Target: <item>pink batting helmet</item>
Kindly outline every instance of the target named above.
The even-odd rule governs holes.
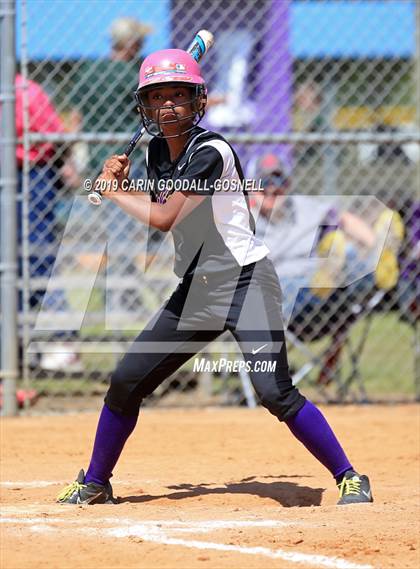
[[[201,120],[204,115],[207,101],[207,94],[204,80],[201,74],[200,66],[188,52],[178,49],[167,49],[158,51],[147,56],[141,66],[139,76],[139,84],[135,96],[143,124],[148,132],[153,135],[169,138],[183,134],[193,129]],[[156,88],[170,83],[183,85],[190,88],[192,99],[182,104],[191,106],[191,114],[180,120],[177,116],[175,120],[165,121],[165,124],[174,123],[179,124],[179,133],[164,136],[162,128],[161,112],[165,107],[155,108],[150,106],[146,92],[151,88]],[[157,126],[159,132],[157,133],[153,126]]]
[[[196,85],[204,85],[204,80],[201,74],[200,66],[188,52],[178,49],[167,49],[155,52],[146,57],[140,68],[138,89],[140,90],[146,87],[163,83],[174,82],[181,82]]]

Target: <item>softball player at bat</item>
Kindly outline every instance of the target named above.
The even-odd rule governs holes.
[[[293,386],[289,373],[281,313],[281,293],[279,283],[265,245],[254,236],[254,225],[246,193],[242,191],[218,191],[219,182],[243,180],[242,168],[235,152],[222,136],[198,126],[206,108],[206,87],[198,63],[184,50],[173,49],[154,52],[142,63],[136,97],[145,129],[157,128],[158,132],[150,141],[147,154],[148,178],[156,183],[150,194],[105,191],[104,195],[130,215],[158,230],[172,232],[175,246],[175,271],[181,280],[176,290],[138,337],[112,374],[111,382],[99,420],[91,461],[86,474],[81,470],[77,479],[58,496],[58,502],[76,504],[108,503],[114,501],[110,479],[125,443],[135,427],[142,401],[185,362],[223,332],[229,330],[238,342],[246,361],[266,360],[274,363],[269,372],[251,371],[251,380],[262,405],[281,421],[285,422],[291,431],[332,474],[339,487],[339,504],[372,502],[369,479],[355,471],[326,420],[319,410]],[[100,179],[121,188],[129,173],[129,160],[124,154],[106,160]],[[185,191],[170,191],[175,181],[182,181]]]

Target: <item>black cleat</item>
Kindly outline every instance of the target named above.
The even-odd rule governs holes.
[[[115,503],[113,496],[112,486],[109,482],[105,485],[100,485],[92,482],[85,484],[85,474],[83,469],[80,471],[76,481],[64,488],[57,498],[57,502],[69,504],[106,504]]]
[[[365,475],[360,475],[354,471],[350,470],[344,474],[342,481],[338,484],[339,492],[339,498],[338,505],[343,505],[361,503],[369,503],[373,502],[373,498],[370,486],[369,478]]]

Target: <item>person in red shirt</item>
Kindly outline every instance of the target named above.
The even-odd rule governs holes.
[[[54,208],[57,202],[57,192],[61,184],[60,169],[63,153],[57,145],[46,142],[32,144],[29,149],[29,270],[31,279],[50,276],[55,260],[57,246],[56,223]],[[24,104],[28,105],[28,130],[33,133],[60,133],[65,131],[63,123],[47,94],[40,85],[33,81],[27,80],[18,73],[15,80],[16,92],[16,132],[18,139],[24,136]],[[52,370],[63,369],[80,371],[81,363],[76,354],[63,350],[56,353],[44,354],[40,361],[41,367]],[[19,270],[22,271],[22,204],[24,147],[21,141],[16,148],[16,156],[18,171],[18,240]],[[63,291],[56,291],[51,297],[52,309],[59,310],[65,308],[66,302]],[[30,308],[39,308],[44,296],[45,288],[30,291]]]
[[[29,128],[30,132],[43,133],[59,133],[64,132],[64,125],[47,95],[40,85],[31,80],[27,80],[27,93]],[[44,167],[55,157],[56,151],[56,147],[49,143],[39,143],[30,147],[29,154],[29,159],[32,167]],[[16,136],[22,139],[24,132],[25,79],[18,73],[15,80],[16,94]],[[23,144],[18,144],[16,150],[16,155],[18,163],[18,168],[22,167],[24,156],[24,151]]]

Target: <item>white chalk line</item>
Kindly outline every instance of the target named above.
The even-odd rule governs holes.
[[[20,489],[21,488],[41,488],[45,487],[58,485],[69,484],[69,480],[45,481],[47,480],[37,480],[33,481],[0,481],[0,487]],[[158,483],[158,480],[152,480],[132,481],[134,482],[126,481],[122,481],[118,480],[118,486],[135,486],[148,483]]]
[[[192,521],[170,520],[148,520],[141,523],[132,519],[118,519],[118,527],[102,528],[78,528],[73,526],[85,524],[85,520],[73,519],[35,517],[31,518],[3,517],[0,521],[7,524],[28,524],[29,530],[38,533],[51,533],[58,530],[50,524],[69,524],[68,532],[78,531],[85,535],[89,534],[121,538],[137,537],[144,541],[168,545],[173,545],[202,550],[211,550],[231,552],[249,555],[258,555],[273,559],[281,559],[289,562],[308,565],[330,569],[373,569],[371,565],[354,563],[341,558],[315,554],[285,551],[281,549],[271,549],[261,546],[251,547],[213,542],[186,539],[176,536],[169,535],[168,531],[172,533],[209,533],[216,530],[242,528],[278,528],[305,525],[301,522],[272,520],[210,520]],[[89,526],[96,521],[103,524],[115,524],[116,518],[89,518]]]
[[[267,528],[296,526],[305,524],[299,521],[291,521],[264,519],[262,520],[200,520],[196,521],[166,520],[146,520],[142,521],[141,526],[155,528],[167,527],[177,531],[190,531],[209,532],[221,529],[228,529],[256,527]],[[27,518],[23,517],[4,517],[0,518],[0,523],[14,523],[32,524],[43,523],[65,523],[71,525],[80,525],[82,522],[78,519],[71,519],[60,517],[33,517]],[[119,526],[125,526],[128,528],[135,526],[139,526],[138,519],[131,518],[109,517],[99,517],[95,518],[89,517],[89,521],[112,525],[118,522]],[[73,508],[64,505],[59,506],[61,512],[70,512]],[[6,509],[6,513],[13,513],[11,508]],[[24,509],[20,509],[21,514]]]
[[[296,552],[287,552],[280,549],[274,550],[261,546],[253,547],[248,547],[226,544],[193,540],[185,540],[177,538],[171,538],[162,533],[162,536],[145,536],[143,533],[140,537],[145,541],[152,541],[156,543],[167,545],[176,545],[203,550],[209,549],[210,550],[227,551],[251,555],[259,555],[274,559],[280,559],[292,562],[331,569],[373,569],[371,565],[363,565],[350,562],[340,558],[334,557]],[[122,537],[116,534],[113,536]]]
[[[167,527],[174,531],[180,531],[209,532],[221,529],[250,528],[258,527],[262,528],[289,527],[295,525],[302,525],[302,522],[290,522],[275,520],[205,520],[193,521],[171,520],[143,520],[140,525],[138,519],[113,517],[103,517],[93,518],[89,517],[89,523],[96,522],[113,525],[117,522],[119,525],[118,530],[122,526],[126,526],[127,530],[121,530],[129,532],[133,527],[140,528],[146,528],[148,531],[155,528],[160,532],[162,527]],[[12,524],[41,524],[64,523],[70,525],[81,525],[82,520],[78,519],[70,519],[59,517],[33,517],[29,518],[7,517],[1,517],[0,522]],[[62,512],[65,507],[68,513],[72,507],[61,506]]]
[[[49,481],[40,480],[36,481],[0,481],[0,487],[11,488],[17,488],[15,489],[24,488],[38,488],[56,485],[63,484],[67,481]]]

